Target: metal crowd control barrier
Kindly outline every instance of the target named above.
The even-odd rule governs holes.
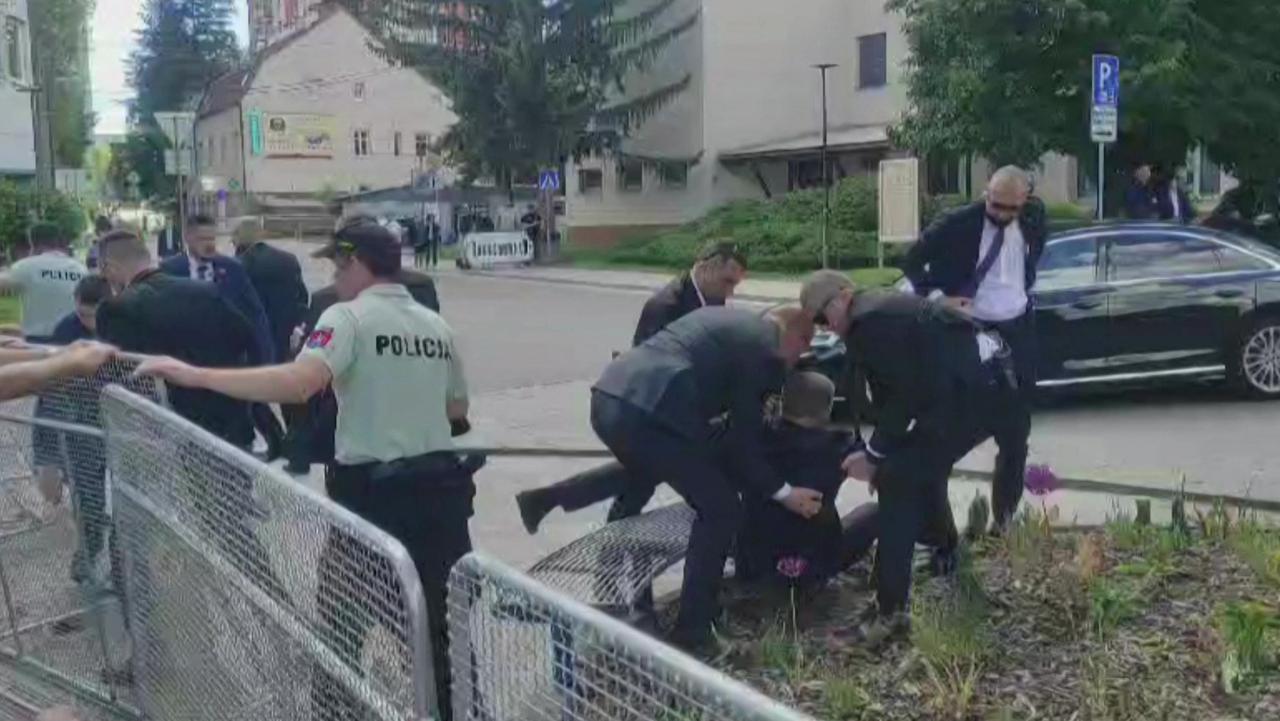
[[[404,548],[382,531],[171,412],[114,386],[103,397],[115,518],[124,563],[128,616],[134,646],[131,662],[140,709],[151,719],[314,719],[318,721],[356,719],[414,721],[427,718],[434,705],[425,603],[416,570]]]
[[[449,610],[453,719],[458,720],[576,721],[810,721],[809,717],[787,708],[711,668],[601,612],[581,604],[478,552],[459,560],[452,573],[449,590]]]
[[[123,384],[158,404],[164,402],[164,388],[156,380],[131,377],[139,358],[125,355],[106,364],[93,378],[71,379],[54,383],[37,396],[0,404],[0,608],[0,699],[14,718],[30,718],[32,698],[46,698],[79,705],[83,717],[133,717],[133,696],[112,671],[120,665],[129,646],[117,595],[109,592],[109,533],[103,433],[100,429],[99,394],[107,384]]]

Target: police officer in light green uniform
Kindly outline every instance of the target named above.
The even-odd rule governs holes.
[[[315,255],[334,260],[334,284],[341,302],[324,311],[295,361],[278,366],[242,369],[195,368],[172,359],[149,360],[138,369],[182,386],[204,388],[245,400],[268,403],[302,403],[331,384],[338,402],[335,463],[327,468],[326,485],[329,497],[399,539],[412,557],[425,591],[435,670],[438,708],[442,718],[449,718],[449,681],[446,624],[446,584],[452,564],[471,550],[468,521],[473,512],[475,464],[455,452],[451,436],[466,425],[468,397],[462,361],[451,328],[437,313],[417,303],[397,279],[402,251],[390,232],[375,223],[358,221],[337,231],[331,243]],[[352,597],[352,587],[386,585],[389,569],[373,567],[359,539],[334,529],[321,558],[318,598],[321,615],[333,633],[329,641],[353,660],[358,659],[369,624],[390,610],[352,608],[353,603],[370,603]],[[343,712],[355,712],[356,702],[320,674],[312,691],[322,718],[345,718]]]

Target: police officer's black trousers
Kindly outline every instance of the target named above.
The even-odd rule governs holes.
[[[692,645],[708,640],[718,610],[718,593],[726,559],[743,517],[743,507],[737,491],[722,467],[715,449],[709,440],[699,442],[676,434],[627,402],[599,393],[593,393],[591,423],[599,437],[627,470],[630,478],[661,479],[673,487],[697,513],[691,532],[685,564],[679,617],[673,637],[677,643]],[[650,485],[640,490],[652,491]]]
[[[1019,318],[1003,323],[993,324],[1012,352],[1014,369],[1018,382],[1018,389],[1002,386],[993,391],[985,400],[984,421],[987,436],[995,440],[998,450],[994,472],[992,498],[993,516],[998,526],[1006,523],[1016,511],[1022,496],[1031,427],[1031,414],[1035,385],[1037,359],[1034,314],[1029,312]]]
[[[475,488],[470,471],[462,469],[453,454],[432,454],[440,458],[439,470],[372,478],[376,465],[350,466],[330,465],[325,482],[330,498],[401,541],[412,558],[424,590],[438,706],[443,719],[451,718],[449,658],[447,642],[447,581],[452,566],[471,549],[468,521],[472,514]],[[318,604],[330,644],[355,667],[369,630],[381,618],[396,618],[395,609],[370,607],[377,599],[361,592],[395,583],[395,577],[378,556],[371,554],[360,539],[336,530],[330,532],[320,563]],[[317,719],[336,721],[366,717],[349,694],[322,674],[312,685]]]

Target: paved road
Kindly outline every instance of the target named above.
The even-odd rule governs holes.
[[[461,337],[476,398],[475,423],[486,441],[514,445],[598,446],[587,424],[588,388],[614,349],[626,347],[646,292],[640,290],[487,275],[467,275],[448,268],[437,275],[445,315]],[[1056,402],[1039,410],[1032,440],[1033,460],[1049,463],[1061,476],[1136,483],[1169,490],[1185,472],[1190,490],[1280,500],[1280,444],[1276,440],[1280,405],[1243,401],[1216,388],[1184,388],[1077,398]],[[592,511],[574,518],[554,517],[546,532],[528,540],[517,526],[512,496],[518,490],[554,480],[591,464],[579,460],[498,459],[482,473],[476,535],[513,561],[528,562],[600,521],[603,514]],[[990,470],[993,450],[984,446],[963,462],[962,467]],[[328,270],[318,261],[307,262],[308,280],[315,288],[327,281]],[[622,285],[644,284],[645,277],[631,274]]]

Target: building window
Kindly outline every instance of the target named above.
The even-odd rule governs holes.
[[[219,153],[219,163],[224,166],[227,162],[228,148],[227,138],[224,136],[219,139],[220,148]]]
[[[5,71],[10,78],[20,82],[25,79],[26,59],[25,25],[21,19],[6,16],[4,28],[4,59]]]
[[[643,190],[644,165],[639,161],[631,160],[624,160],[619,167],[619,183],[621,191],[636,192]]]
[[[823,178],[821,159],[796,160],[788,162],[789,190],[796,190],[822,187]]]
[[[887,83],[887,37],[885,32],[871,35],[862,36],[858,38],[859,63],[859,77],[858,88],[862,89],[884,87]]]
[[[366,129],[354,130],[354,151],[356,156],[366,156],[370,155],[370,131]]]
[[[669,189],[683,189],[687,187],[689,165],[684,162],[663,162],[658,165],[658,171],[659,181],[662,187]]]
[[[393,154],[398,157],[402,155],[402,134],[399,130],[393,133]]]
[[[353,95],[356,101],[364,101],[366,94],[366,84],[362,81],[358,81],[353,84]]]
[[[428,133],[417,133],[415,136],[415,155],[419,158],[424,158],[428,155],[430,139]]]
[[[580,169],[578,174],[579,180],[579,192],[583,194],[591,192],[598,192],[602,190],[603,186],[603,173],[601,169],[595,168],[591,169]]]
[[[944,154],[934,154],[929,157],[926,163],[926,191],[932,195],[958,195],[964,192],[963,174],[965,165],[960,157]]]

